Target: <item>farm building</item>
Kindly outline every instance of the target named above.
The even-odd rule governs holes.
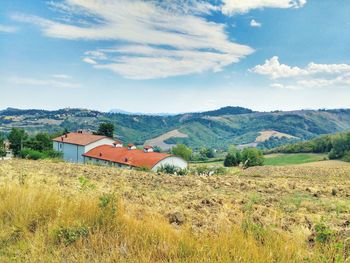
[[[154,152],[152,146],[147,146],[142,150],[138,149],[134,144],[128,144],[127,147],[123,147],[122,141],[116,141],[110,138],[83,132],[77,132],[75,133],[69,133],[53,139],[53,149],[62,153],[64,161],[79,163],[90,163],[120,167],[136,167],[156,170],[160,167],[166,165],[172,165],[181,168],[187,168],[187,162],[181,158],[168,154]]]
[[[178,167],[182,169],[187,168],[187,162],[181,158],[168,154],[163,153],[153,152],[153,148],[149,146],[145,146],[143,150],[137,149],[132,145],[128,145],[128,147],[119,147],[115,145],[103,145],[92,149],[83,155],[85,163],[91,163],[104,165],[108,165],[118,167],[131,167],[146,168],[155,171],[159,168],[166,165],[172,165]]]
[[[89,133],[85,133],[80,131],[75,133],[69,133],[59,137],[53,139],[53,149],[57,151],[62,152],[64,160],[69,162],[82,163],[84,162],[83,154],[98,146],[103,145],[113,145],[114,140],[105,136],[94,135]]]

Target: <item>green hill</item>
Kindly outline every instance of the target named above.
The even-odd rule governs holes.
[[[188,113],[171,116],[134,115],[117,113],[108,113],[83,109],[63,109],[54,111],[40,110],[22,110],[10,108],[0,112],[0,131],[7,132],[13,127],[21,127],[31,134],[39,131],[54,132],[64,129],[73,130],[82,129],[95,130],[99,123],[106,121],[112,122],[116,128],[115,135],[125,142],[132,142],[138,144],[142,144],[146,141],[157,137],[174,130],[186,135],[181,138],[172,137],[166,138],[164,142],[170,145],[178,143],[184,143],[194,148],[205,146],[221,149],[226,149],[228,145],[232,144],[270,145],[275,146],[297,140],[307,140],[320,135],[340,132],[350,128],[350,109],[328,110],[305,110],[284,112],[280,111],[272,112],[255,112],[251,110],[239,107],[225,107],[218,110],[196,113]],[[261,132],[274,131],[292,136],[294,138],[266,138],[267,141],[271,140],[271,144],[255,141]]]

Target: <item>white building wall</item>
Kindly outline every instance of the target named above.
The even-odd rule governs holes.
[[[114,140],[109,138],[105,138],[100,140],[99,140],[88,145],[84,146],[72,144],[62,142],[58,142],[54,141],[53,144],[53,149],[62,153],[63,157],[64,160],[68,162],[80,163],[84,163],[84,159],[83,154],[98,146],[107,144],[108,145],[112,145],[114,141]]]
[[[106,138],[99,140],[90,144],[85,146],[85,150],[84,154],[85,153],[96,147],[103,145],[113,145],[114,140],[110,138]]]
[[[188,164],[186,161],[181,158],[175,156],[171,156],[164,159],[157,163],[152,169],[152,171],[158,171],[156,170],[162,166],[168,165],[172,165],[180,168],[183,169],[187,168]]]
[[[79,163],[83,163],[83,157],[82,155],[85,151],[85,147],[83,146],[65,143],[62,143],[62,145],[63,159],[68,162]]]

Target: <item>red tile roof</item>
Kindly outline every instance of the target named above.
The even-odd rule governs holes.
[[[173,155],[161,153],[151,152],[146,153],[142,150],[137,149],[133,150],[129,150],[124,147],[118,148],[108,145],[101,145],[87,152],[82,156],[89,157],[104,160],[127,165],[135,167],[144,167],[150,169],[152,169],[157,163],[166,158]],[[102,153],[102,156],[99,154]]]
[[[107,138],[106,136],[95,135],[88,133],[74,133],[72,132],[53,139],[53,141],[60,142],[62,142],[72,144],[85,146],[102,139]]]

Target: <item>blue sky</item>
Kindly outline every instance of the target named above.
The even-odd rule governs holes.
[[[305,108],[350,108],[350,0],[222,0],[210,1],[194,0],[150,1],[134,0],[75,0],[55,1],[33,0],[1,0],[0,8],[0,108],[10,107],[55,109],[66,107],[80,107],[107,111],[114,108],[135,112],[181,112],[209,110],[229,105],[249,107],[255,110],[289,110]]]

